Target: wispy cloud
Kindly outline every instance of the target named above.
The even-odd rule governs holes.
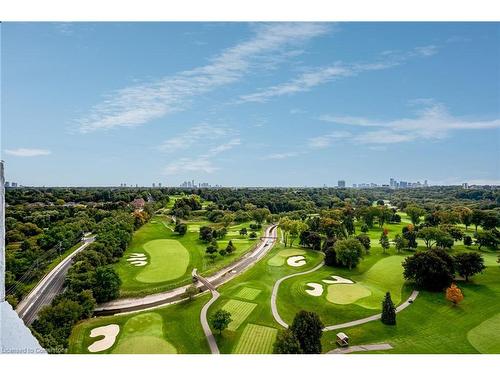
[[[304,153],[302,152],[285,152],[283,153],[275,153],[266,155],[261,158],[261,160],[281,160],[290,158],[298,156]]]
[[[233,130],[226,127],[203,124],[191,128],[179,135],[170,138],[162,143],[159,147],[160,150],[166,152],[176,152],[181,150],[188,149],[194,145],[202,142],[204,143],[222,138],[236,133]]]
[[[275,97],[287,95],[308,91],[317,86],[324,84],[343,78],[357,76],[365,72],[383,70],[398,66],[413,58],[433,56],[437,51],[437,47],[432,45],[415,48],[407,52],[403,53],[395,51],[385,51],[381,53],[377,60],[372,62],[350,63],[337,62],[332,65],[312,68],[309,68],[306,72],[287,82],[269,87],[261,90],[254,93],[240,96],[239,102],[266,102]]]
[[[172,137],[161,144],[158,148],[161,151],[171,153],[178,153],[188,149],[189,157],[184,156],[172,161],[165,167],[163,172],[168,175],[176,174],[184,172],[198,172],[211,173],[218,169],[214,164],[213,159],[220,154],[240,145],[241,143],[238,132],[228,126],[202,124],[186,130],[182,134]]]
[[[21,148],[16,148],[18,149],[6,149],[5,152],[8,155],[16,156],[21,157],[28,157],[45,156],[51,154],[51,151],[46,149]]]
[[[107,130],[119,127],[131,127],[138,126],[171,113],[185,109],[190,100],[196,96],[209,92],[219,87],[239,81],[247,74],[257,68],[265,68],[275,64],[278,57],[294,51],[297,45],[327,32],[329,27],[325,24],[311,23],[281,23],[277,24],[264,24],[256,26],[254,36],[249,39],[223,51],[206,65],[186,71],[151,82],[124,88],[116,91],[107,96],[104,101],[93,107],[88,115],[78,120],[77,125],[80,132],[85,133],[100,130]]]
[[[351,137],[352,141],[363,144],[386,144],[406,142],[420,140],[439,140],[449,137],[452,132],[464,130],[476,130],[500,128],[500,119],[483,120],[458,118],[450,114],[447,108],[442,104],[434,102],[430,100],[422,101],[423,107],[417,111],[415,118],[404,118],[391,120],[387,121],[362,117],[326,115],[320,116],[320,120],[340,125],[355,127],[364,129],[373,127],[377,130],[362,131]]]
[[[345,131],[335,131],[323,135],[311,138],[308,141],[308,147],[315,149],[319,149],[329,147],[332,142],[336,140],[343,139],[351,137],[352,133]]]

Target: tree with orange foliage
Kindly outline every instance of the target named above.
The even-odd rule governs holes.
[[[456,284],[452,283],[451,286],[446,289],[446,299],[450,301],[455,305],[459,304],[464,298],[462,292],[460,288],[458,288]]]

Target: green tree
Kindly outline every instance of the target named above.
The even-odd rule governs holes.
[[[478,273],[481,273],[485,268],[483,257],[479,253],[475,252],[465,252],[457,254],[454,258],[455,262],[455,267],[458,274],[463,277],[468,281],[470,277]]]
[[[473,224],[475,227],[475,232],[477,232],[479,224],[480,225],[481,225],[484,217],[484,214],[482,210],[478,209],[474,209],[473,211],[472,209],[471,220],[470,218],[471,224]]]
[[[232,321],[231,314],[227,311],[222,309],[218,309],[210,318],[210,323],[215,330],[219,331],[219,334],[228,327],[229,323]]]
[[[228,254],[232,254],[236,249],[236,248],[232,242],[231,240],[230,240],[227,245],[225,249],[226,253]]]
[[[321,338],[324,326],[319,317],[315,312],[310,312],[302,310],[296,314],[290,329],[293,333],[299,342],[302,353],[307,354],[320,354],[322,350]]]
[[[300,345],[300,343],[294,333],[289,329],[284,330],[279,330],[276,340],[273,345],[273,354],[301,354],[302,352]]]
[[[453,280],[454,269],[453,268],[453,259],[443,251],[433,250],[418,252],[415,255],[407,257],[402,263],[404,271],[403,275],[406,280],[413,280],[418,287],[433,291],[440,291],[449,286]]]
[[[383,301],[382,302],[382,310],[381,319],[382,323],[386,324],[387,325],[396,325],[396,309],[394,304],[391,298],[390,292],[387,292]]]
[[[189,301],[192,301],[196,295],[199,291],[198,287],[193,283],[187,287],[184,293],[184,296],[186,299],[187,297]]]
[[[335,243],[334,250],[335,248],[337,262],[351,269],[357,266],[361,259],[363,252],[363,246],[357,239],[353,238],[348,238],[350,239],[340,240]]]
[[[240,235],[245,236],[247,235],[248,231],[246,227],[242,228],[241,228],[239,232]]]
[[[383,250],[384,255],[389,248],[390,248],[390,244],[388,236],[388,231],[385,227],[381,234],[379,241],[380,244]]]
[[[394,239],[394,240],[396,251],[399,253],[403,252],[407,247],[408,249],[408,242],[402,235],[398,234],[397,233]]]
[[[411,205],[407,207],[405,211],[408,216],[409,216],[411,221],[413,225],[416,225],[420,223],[420,218],[425,214],[425,210],[424,210],[416,205]]]
[[[93,294],[97,302],[101,303],[109,301],[118,297],[121,284],[121,280],[119,276],[115,270],[110,266],[105,266],[96,268],[95,275],[95,281],[93,289],[92,287]]]
[[[187,232],[187,225],[184,223],[183,223],[177,222],[174,229],[175,232],[182,236]]]

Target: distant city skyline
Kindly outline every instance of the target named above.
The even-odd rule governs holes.
[[[340,179],[350,188],[355,184],[390,184],[389,178],[410,182],[427,180],[429,185],[500,184],[500,35],[498,23],[39,23],[4,23],[0,24],[2,35],[2,106],[1,157],[5,162],[6,180],[29,186],[119,186],[125,184],[150,187],[161,182],[163,186],[178,186],[193,179],[209,184],[225,186],[337,186]]]

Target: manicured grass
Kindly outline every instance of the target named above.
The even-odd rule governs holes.
[[[371,291],[367,288],[359,284],[334,284],[328,286],[327,292],[326,299],[330,302],[343,305],[354,303],[360,299],[371,295]]]
[[[500,324],[500,312],[492,317],[484,321],[480,324],[472,329],[467,333],[467,338],[472,345],[477,350],[481,353],[486,354],[496,354],[500,353],[500,340],[499,336]]]
[[[301,249],[295,249],[288,249],[279,251],[277,254],[268,260],[268,265],[278,267],[284,265],[288,257],[301,255],[305,254],[305,251]]]
[[[360,306],[368,308],[376,309],[380,308],[380,302],[384,297],[386,292],[390,292],[393,303],[398,304],[401,300],[401,292],[402,286],[405,282],[402,271],[402,263],[405,257],[397,255],[393,255],[380,260],[358,278],[353,279],[370,290],[371,298],[365,298],[357,302]]]
[[[254,300],[258,295],[258,294],[262,291],[254,288],[244,287],[234,296],[236,297],[249,300]]]
[[[113,316],[92,318],[81,322],[73,328],[69,341],[69,353],[89,353],[87,349],[90,344],[100,338],[90,338],[90,331],[94,328],[110,324],[119,324],[120,332],[114,345],[110,348],[100,353],[114,353],[118,352],[139,353],[147,352],[153,353],[158,351],[153,347],[157,344],[163,352],[174,349],[179,353],[209,353],[210,351],[199,320],[201,308],[210,299],[210,295],[206,293],[190,301],[182,302],[146,312],[142,312]],[[158,344],[158,339],[164,343]],[[161,325],[158,318],[161,317]]]
[[[251,324],[247,324],[237,344],[233,353],[238,354],[267,354],[272,353],[273,346],[277,333],[277,329],[259,325]]]
[[[190,256],[188,251],[178,240],[165,239],[151,240],[142,246],[149,256],[149,263],[141,269],[140,273],[136,276],[136,280],[146,283],[155,283],[172,280],[176,279],[184,275],[189,264]]]
[[[251,352],[250,349],[241,349],[243,333],[249,324],[277,329],[283,328],[275,322],[271,312],[270,299],[274,282],[283,276],[312,268],[320,262],[323,256],[321,252],[304,249],[293,248],[291,249],[278,244],[274,246],[266,256],[242,274],[218,288],[221,296],[208,311],[209,315],[217,310],[222,308],[228,299],[236,299],[242,290],[248,288],[256,289],[261,291],[252,301],[256,306],[241,325],[234,331],[228,329],[223,331],[222,335],[216,334],[215,336],[221,353],[235,353],[237,345],[240,345],[237,352]],[[302,251],[305,258],[306,258],[307,264],[299,269],[287,266],[280,267],[270,266],[267,261],[283,250]],[[274,339],[269,339],[267,346],[267,353],[271,352]]]
[[[178,352],[174,346],[164,339],[163,334],[163,320],[161,314],[150,312],[136,315],[128,320],[123,327],[122,332],[116,345],[113,351],[114,354],[174,354]]]
[[[350,345],[359,345],[385,342],[391,344],[394,348],[390,353],[418,353],[422,354],[443,353],[476,353],[480,351],[469,340],[469,332],[484,322],[497,315],[500,310],[500,301],[498,297],[500,293],[500,266],[488,267],[483,274],[474,276],[470,282],[458,282],[458,286],[462,289],[465,298],[457,307],[446,300],[444,292],[433,293],[422,291],[412,305],[397,315],[397,326],[387,326],[378,321],[372,322],[354,327],[341,329],[350,337]],[[475,344],[482,348],[485,344],[496,353],[500,355],[500,332],[497,328],[499,322],[495,318],[492,322],[488,322],[486,327],[493,322],[495,330],[490,329],[485,336],[484,326],[478,329],[483,331],[483,335]],[[335,348],[335,336],[338,331],[324,332],[322,340],[324,353]]]
[[[251,240],[247,237],[236,235],[226,235],[224,239],[217,241],[220,248],[226,247],[231,239],[236,249],[232,254],[224,256],[218,255],[214,261],[206,256],[206,250],[207,244],[199,240],[199,232],[187,232],[183,237],[172,231],[173,224],[167,216],[157,215],[151,220],[134,233],[131,243],[120,260],[115,267],[122,280],[121,297],[134,297],[157,293],[187,284],[191,281],[191,272],[193,268],[197,268],[199,273],[205,276],[209,276],[238,259],[247,252],[253,248],[258,240]],[[133,253],[145,253],[149,256],[148,265],[141,267],[136,267],[126,260]],[[195,218],[185,223],[199,226],[214,224]],[[249,226],[250,222],[229,227],[229,229]],[[160,240],[164,242],[156,242]]]
[[[257,305],[255,303],[245,302],[238,300],[230,299],[223,305],[222,309],[230,313],[232,321],[229,324],[227,328],[232,331],[236,331],[240,325],[244,322],[254,309]]]

